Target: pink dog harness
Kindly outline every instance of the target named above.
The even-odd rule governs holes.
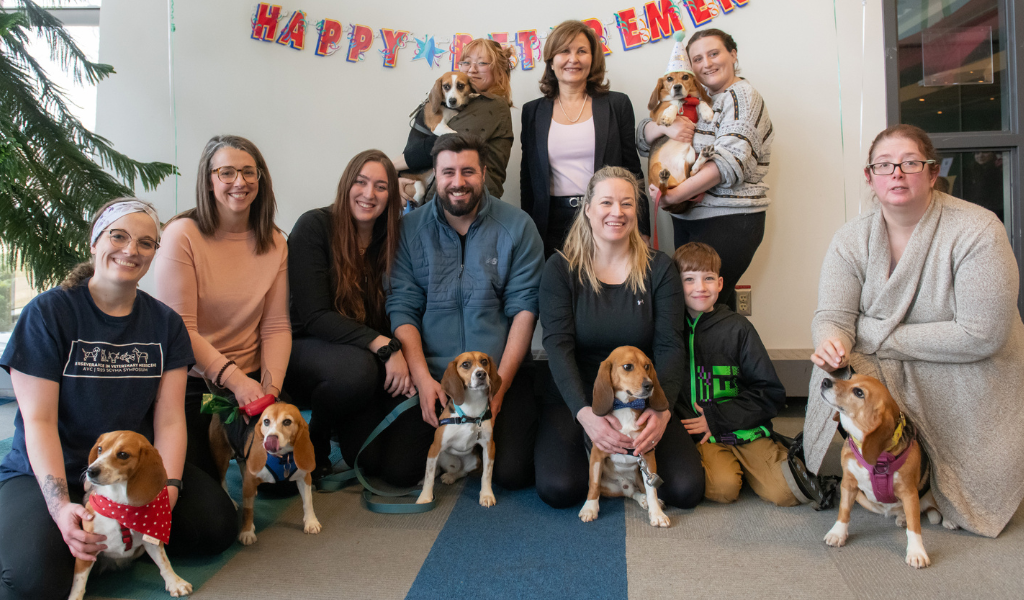
[[[870,472],[873,494],[877,501],[884,504],[891,504],[900,501],[894,494],[893,489],[894,475],[905,462],[908,457],[910,449],[917,444],[916,435],[907,448],[897,456],[887,451],[882,452],[874,465],[868,464],[851,435],[847,440],[851,450],[860,464]]]

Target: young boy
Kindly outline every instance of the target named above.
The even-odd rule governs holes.
[[[785,404],[785,390],[755,329],[746,318],[733,312],[725,305],[715,305],[724,283],[720,276],[721,260],[716,251],[706,244],[695,242],[679,247],[673,255],[681,273],[687,314],[687,338],[690,360],[690,400],[676,403],[676,414],[691,435],[701,435],[698,446],[706,476],[705,497],[716,502],[729,503],[737,500],[744,478],[759,497],[780,506],[793,506],[810,501],[817,494],[805,479],[813,477],[803,469],[790,469],[787,448],[772,438],[772,419]]]

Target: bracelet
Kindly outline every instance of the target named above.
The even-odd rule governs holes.
[[[214,384],[218,387],[222,388],[224,387],[221,381],[221,377],[229,365],[235,365],[236,363],[232,360],[228,360],[222,367],[219,372],[215,380]]]
[[[181,479],[172,479],[168,478],[166,482],[166,486],[173,486],[178,488],[180,493],[183,487]]]

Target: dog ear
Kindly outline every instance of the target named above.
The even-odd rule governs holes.
[[[701,101],[706,103],[710,106],[713,106],[713,101],[702,84],[694,78],[694,84],[697,90],[698,94]]]
[[[600,416],[606,416],[611,410],[615,396],[611,376],[614,362],[610,357],[601,363],[595,383],[594,382],[592,409],[595,415]]]
[[[88,462],[87,464],[91,465],[98,457],[97,447],[100,447],[106,444],[105,439],[108,434],[102,434],[96,441],[90,451]]]
[[[126,491],[129,503],[134,506],[143,506],[154,500],[167,484],[167,474],[159,453],[150,443],[140,443],[138,458],[134,471],[128,479]]]
[[[464,391],[465,385],[461,377],[458,373],[457,366],[458,357],[450,362],[442,378],[441,385],[446,394],[452,398],[453,402],[457,405],[463,404],[464,398]]]
[[[887,447],[890,443],[896,427],[896,421],[894,415],[883,406],[879,406],[876,413],[876,420],[877,426],[869,432],[866,433],[863,441],[861,450],[864,460],[871,465],[875,465],[880,455]]]
[[[244,447],[248,448],[249,454],[245,461],[248,472],[254,475],[259,473],[266,466],[267,458],[267,454],[263,444],[265,435],[264,435],[262,427],[263,416],[261,412],[260,416],[254,417],[258,420],[252,434],[251,442]]]
[[[296,408],[294,416],[298,429],[292,442],[293,446],[293,456],[297,467],[309,473],[315,470],[316,464],[314,450],[311,441],[308,425],[300,413]]]
[[[440,114],[442,106],[444,102],[444,94],[441,85],[441,79],[437,79],[428,96],[428,100],[426,108],[425,119],[429,115],[435,116]],[[430,127],[429,122],[426,126]]]
[[[654,111],[660,104],[662,102],[661,95],[665,79],[664,76],[659,79],[649,101],[648,106],[649,111]],[[652,115],[653,118],[656,115]]]
[[[489,396],[493,399],[494,395],[500,388],[502,384],[502,380],[498,372],[496,364],[493,359],[488,358],[488,375],[490,388],[489,389]]]
[[[666,396],[661,386],[652,363],[649,374],[654,386],[653,392],[648,402],[648,406],[654,410],[659,411],[664,411],[669,409],[669,404]]]

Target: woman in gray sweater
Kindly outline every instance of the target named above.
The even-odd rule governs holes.
[[[819,400],[822,380],[830,373],[840,376],[846,368],[881,379],[918,432],[919,439],[932,462],[932,490],[946,520],[981,535],[996,537],[1014,514],[1024,495],[1024,413],[1020,410],[1024,357],[1024,328],[1016,305],[1020,275],[1003,225],[991,211],[932,189],[938,176],[937,155],[926,133],[910,125],[898,125],[881,132],[871,145],[865,178],[879,200],[873,211],[843,226],[836,234],[824,260],[819,287],[819,302],[812,326],[815,362],[804,429],[804,448],[808,469],[817,472],[836,430],[832,407]]]

